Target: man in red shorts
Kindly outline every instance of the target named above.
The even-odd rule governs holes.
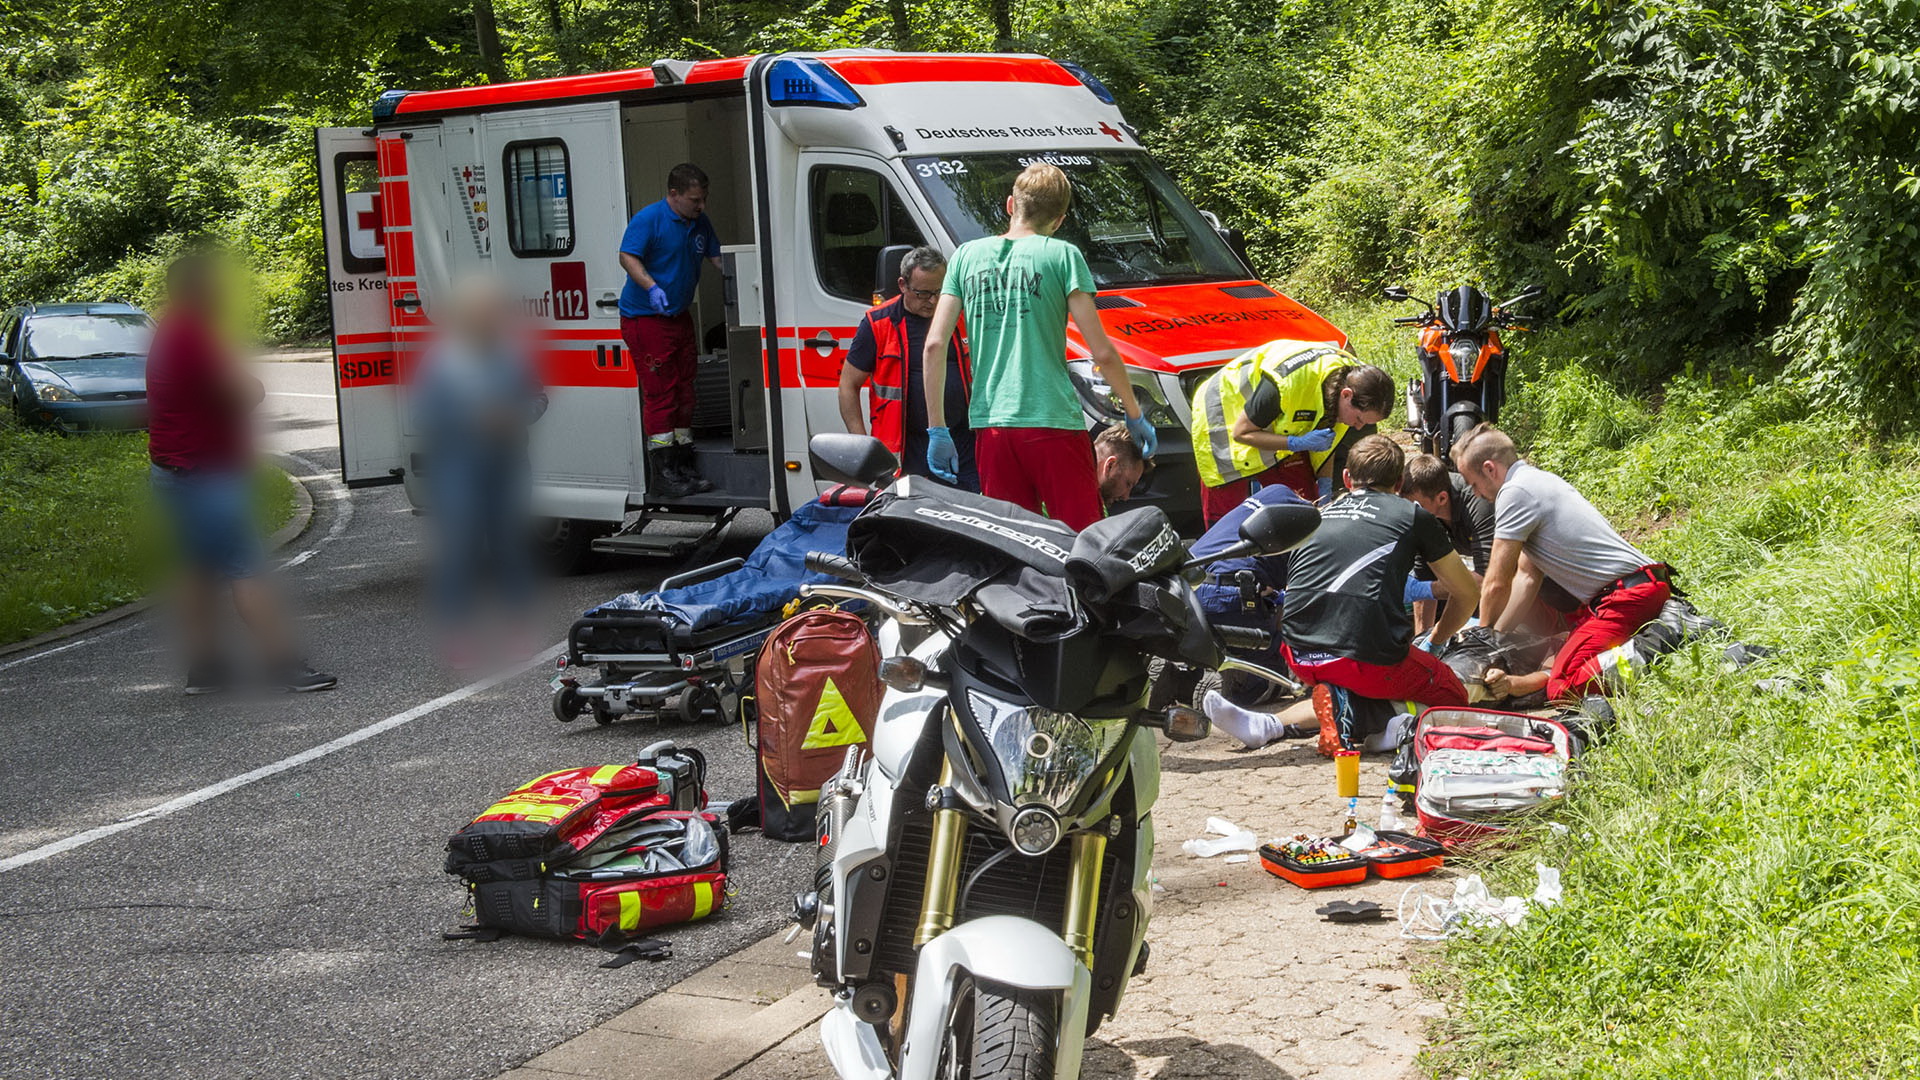
[[[704,211],[708,193],[708,177],[698,166],[685,162],[670,170],[666,197],[642,209],[629,222],[620,245],[619,262],[628,279],[619,301],[622,335],[635,365],[641,393],[650,493],[672,498],[712,489],[712,484],[700,476],[694,461],[692,431],[697,337],[690,312],[703,258],[720,267],[719,239]]]
[[[1363,437],[1349,453],[1343,473],[1348,492],[1323,510],[1321,527],[1292,554],[1281,621],[1284,656],[1298,678],[1314,686],[1314,708],[1321,722],[1323,754],[1349,740],[1329,734],[1342,727],[1336,717],[1349,711],[1345,693],[1383,701],[1412,701],[1425,706],[1465,706],[1469,698],[1457,675],[1432,653],[1414,646],[1414,627],[1403,594],[1415,557],[1423,558],[1460,603],[1450,604],[1437,623],[1428,647],[1436,652],[1464,625],[1479,600],[1479,587],[1456,551],[1446,530],[1430,512],[1399,495],[1405,452],[1385,435]]]
[[[1071,204],[1072,184],[1059,167],[1038,161],[1018,175],[1006,204],[1011,220],[1007,233],[965,242],[953,253],[923,353],[928,421],[928,470],[952,483],[959,457],[946,420],[944,385],[948,342],[964,310],[973,369],[973,391],[969,414],[982,493],[1051,517],[1077,530],[1104,517],[1099,478],[1082,408],[1066,367],[1066,322],[1070,315],[1105,381],[1121,400],[1127,428],[1143,455],[1151,458],[1157,441],[1154,426],[1142,417],[1122,361],[1099,321],[1092,273],[1077,246],[1052,236],[1064,222]]]
[[[1577,602],[1568,639],[1556,656],[1544,686],[1550,701],[1576,704],[1583,696],[1608,691],[1600,663],[1605,654],[1627,642],[1640,628],[1657,617],[1672,594],[1670,567],[1654,561],[1625,540],[1596,508],[1563,479],[1521,460],[1510,437],[1488,424],[1481,424],[1455,444],[1452,455],[1461,474],[1479,496],[1495,505],[1494,539],[1481,600],[1482,621],[1504,632],[1518,629],[1528,612],[1530,597],[1516,596],[1515,581],[1524,561]],[[1511,693],[1523,693],[1532,686],[1516,675]]]

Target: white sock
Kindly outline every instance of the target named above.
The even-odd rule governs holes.
[[[1202,702],[1202,710],[1212,723],[1250,749],[1257,749],[1280,738],[1283,724],[1279,717],[1273,714],[1244,709],[1230,702],[1216,691],[1208,691]]]

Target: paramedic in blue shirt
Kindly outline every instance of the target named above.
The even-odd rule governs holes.
[[[667,197],[640,210],[629,222],[620,245],[619,262],[628,279],[619,301],[622,335],[635,364],[642,400],[642,418],[650,470],[649,493],[672,498],[712,489],[712,484],[700,476],[694,461],[692,438],[697,337],[689,309],[698,283],[703,258],[720,267],[719,239],[704,211],[709,191],[707,174],[695,164],[681,163],[669,172]]]

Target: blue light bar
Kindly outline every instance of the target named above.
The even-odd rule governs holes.
[[[388,90],[380,95],[373,106],[372,115],[375,121],[388,119],[395,115],[400,101],[410,92],[405,90]]]
[[[1065,61],[1055,61],[1058,65],[1070,73],[1084,85],[1102,102],[1109,105],[1115,104],[1114,96],[1101,80],[1076,63]]]
[[[768,101],[773,106],[791,106],[795,105],[850,109],[864,107],[864,101],[848,83],[821,60],[816,58],[783,58],[773,63],[767,73]]]

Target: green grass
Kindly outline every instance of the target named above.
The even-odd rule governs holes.
[[[1568,899],[1512,931],[1451,942],[1434,977],[1451,1013],[1425,1063],[1437,1078],[1883,1078],[1920,1076],[1920,725],[1920,443],[1872,443],[1847,418],[1810,412],[1789,384],[1719,386],[1676,379],[1658,403],[1622,398],[1602,375],[1607,342],[1597,329],[1544,334],[1516,348],[1519,372],[1507,421],[1534,462],[1567,476],[1654,555],[1676,564],[1697,606],[1730,622],[1744,640],[1779,646],[1781,655],[1755,671],[1725,674],[1713,650],[1698,646],[1645,677],[1620,701],[1620,721],[1608,741],[1585,759],[1581,786],[1560,816],[1566,834],[1542,828],[1517,850],[1482,867],[1497,891],[1530,892],[1535,860],[1562,867]],[[1759,693],[1754,680],[1789,672],[1807,682],[1806,696]]]
[[[146,595],[160,584],[169,564],[168,540],[149,500],[145,435],[141,433],[64,437],[0,423],[0,566],[0,644],[20,640]],[[293,481],[277,468],[260,470],[257,501],[262,529],[270,533],[291,518],[296,502]]]

